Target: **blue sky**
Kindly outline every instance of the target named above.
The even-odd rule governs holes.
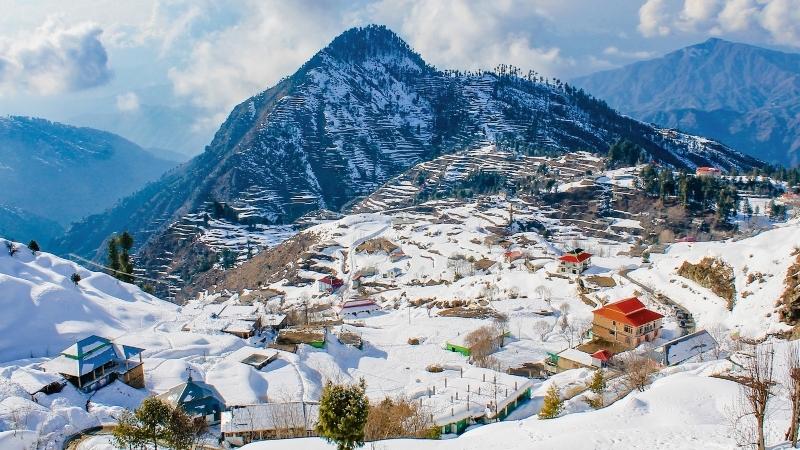
[[[192,143],[179,151],[198,153],[234,105],[288,75],[344,29],[369,23],[384,23],[410,43],[429,62],[441,68],[490,68],[503,62],[564,79],[649,58],[714,36],[789,51],[800,49],[800,0],[509,0],[481,1],[448,0],[264,1],[246,0],[229,2],[140,0],[135,2],[42,0],[37,2],[0,0],[0,89],[0,114],[22,114],[87,125],[102,124],[101,116],[132,114],[161,106],[185,121]]]

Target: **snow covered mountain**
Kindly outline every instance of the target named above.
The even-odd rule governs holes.
[[[542,80],[532,73],[524,76],[513,68],[503,67],[494,72],[463,73],[438,70],[426,64],[405,42],[383,26],[370,26],[346,31],[291,76],[235,107],[204,153],[156,183],[126,199],[107,213],[93,216],[74,226],[60,243],[61,249],[93,256],[104,238],[123,229],[132,230],[139,245],[140,264],[150,268],[167,266],[169,272],[187,278],[193,274],[170,269],[164,255],[177,254],[176,248],[196,237],[167,233],[169,226],[192,214],[189,220],[204,223],[213,218],[241,225],[289,223],[302,215],[318,209],[339,210],[353,200],[369,194],[391,178],[416,164],[440,155],[479,147],[493,142],[526,155],[581,150],[604,152],[620,138],[630,139],[644,148],[654,159],[679,167],[714,165],[727,169],[752,167],[760,162],[712,141],[650,126],[620,115],[601,102],[559,81]],[[195,247],[182,253],[200,262],[214,256],[208,248]]]
[[[3,205],[20,209],[56,222],[64,226],[87,215],[100,212],[114,204],[117,200],[134,192],[149,182],[154,180],[176,164],[158,158],[130,141],[111,133],[89,128],[80,128],[36,118],[10,116],[0,118],[0,201]],[[52,236],[29,236],[43,241]]]
[[[684,48],[655,59],[637,62],[618,69],[600,72],[576,79],[574,83],[606,101],[614,108],[639,119],[677,128],[719,140],[739,150],[771,163],[796,164],[800,161],[800,54],[781,52],[713,38],[705,42]]]

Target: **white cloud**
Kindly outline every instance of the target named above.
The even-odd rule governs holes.
[[[137,94],[133,92],[128,92],[116,96],[116,106],[118,110],[124,112],[137,111],[140,106],[140,102],[139,98]]]
[[[761,37],[775,44],[800,47],[800,0],[730,0],[723,2],[719,0],[684,0],[682,4],[678,1],[656,0],[646,0],[639,10],[639,30],[642,35],[649,37],[670,35],[679,30],[716,35],[728,33],[746,33],[751,39]]]
[[[631,59],[644,59],[651,58],[657,55],[657,52],[647,51],[630,51],[622,50],[614,46],[610,46],[603,49],[603,54],[606,55],[620,58]]]
[[[647,0],[639,10],[639,22],[638,29],[645,37],[660,36],[665,36],[671,34],[671,29],[668,24],[672,21],[673,14],[670,10],[669,6],[665,0]]]
[[[45,23],[32,32],[21,34],[17,37],[0,40],[0,92],[21,90],[44,95],[87,89],[107,83],[112,77],[106,50],[99,38],[103,30],[93,23],[85,22],[68,27],[56,19],[47,19]]]

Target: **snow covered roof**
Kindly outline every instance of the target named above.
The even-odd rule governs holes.
[[[572,348],[570,348],[558,353],[558,357],[567,359],[568,360],[576,362],[588,367],[601,367],[601,360],[589,354],[579,350]]]
[[[262,315],[262,324],[265,326],[274,327],[279,326],[286,320],[287,314],[275,314],[269,313],[271,314],[266,314]]]
[[[58,373],[77,377],[84,375],[109,362],[128,359],[143,352],[141,348],[114,343],[110,340],[96,335],[92,335],[80,340],[66,349],[57,357],[41,365],[47,372]]]
[[[718,344],[714,338],[705,330],[701,330],[694,333],[683,336],[667,343],[656,351],[662,355],[662,362],[666,365],[676,365],[693,357],[714,349]]]
[[[314,403],[290,402],[286,403],[269,403],[246,406],[223,412],[220,427],[221,433],[240,433],[250,431],[265,431],[279,429],[304,427],[308,430],[315,428],[319,415],[319,405]]]
[[[357,299],[347,300],[334,307],[334,310],[339,314],[357,314],[363,312],[372,312],[381,308],[371,299],[366,298],[364,299]]]
[[[636,297],[632,297],[613,302],[593,311],[594,314],[637,327],[654,321],[663,318],[663,315],[654,311],[647,309],[643,303]]]
[[[421,387],[412,398],[416,397],[421,403],[424,411],[432,413],[434,423],[438,425],[446,425],[469,417],[476,418],[487,415],[493,417],[495,409],[493,402],[497,401],[497,410],[499,411],[519,397],[533,385],[533,381],[527,378],[508,374],[488,369],[472,367],[464,370],[460,373],[456,371],[447,371],[437,377],[431,384],[427,384]]]
[[[219,403],[224,405],[223,398],[214,387],[202,381],[198,381],[189,377],[187,381],[173,387],[158,397],[175,405],[186,403],[196,400],[210,397]]]
[[[21,367],[12,371],[10,378],[11,380],[21,386],[27,393],[32,395],[42,390],[50,384],[61,382],[62,378],[54,373],[46,372],[28,368]]]

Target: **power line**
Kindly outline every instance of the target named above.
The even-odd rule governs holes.
[[[131,274],[117,270],[111,268],[84,258],[70,252],[69,256],[78,260],[85,264],[88,264],[111,272],[138,279],[150,281],[163,284],[169,286],[169,283],[164,281],[150,278],[138,275]]]

